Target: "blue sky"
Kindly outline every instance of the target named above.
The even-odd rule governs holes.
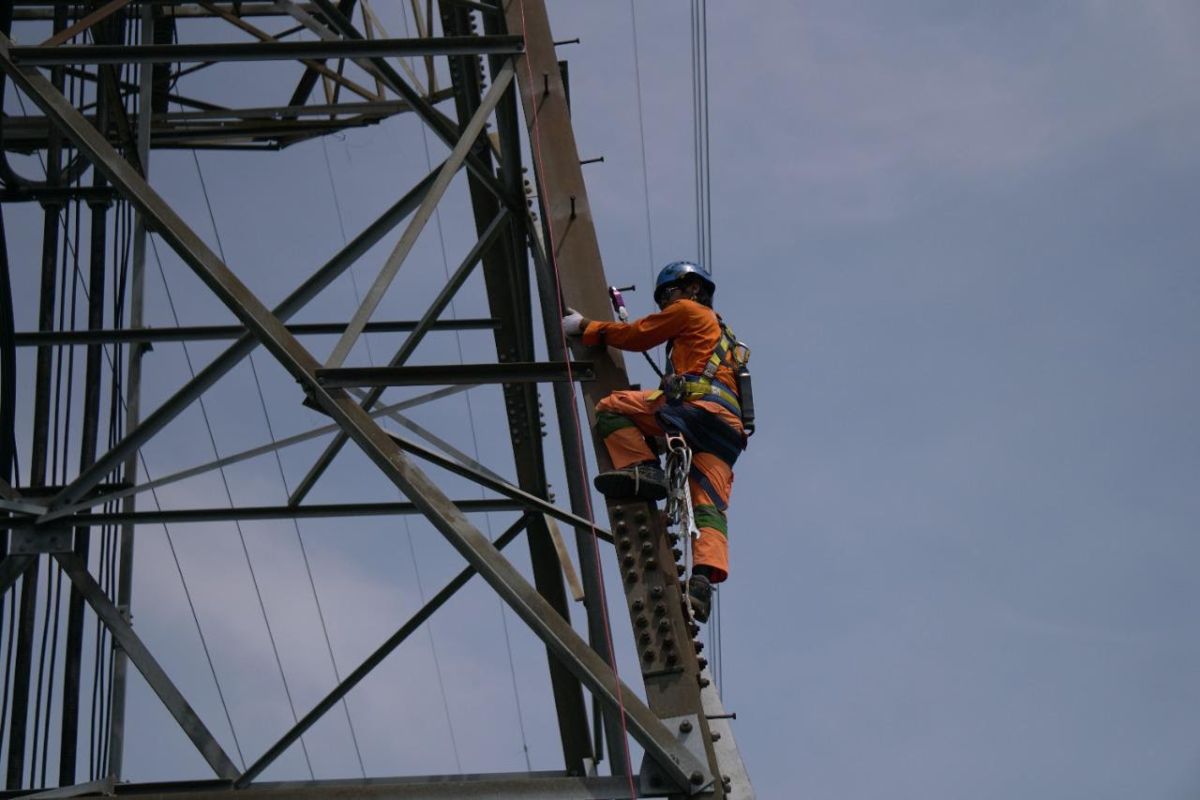
[[[1199,11],[1192,3],[766,2],[709,5],[714,270],[719,310],[752,347],[760,431],[741,462],[730,520],[734,573],[721,592],[724,686],[742,752],[761,797],[1192,798],[1200,786],[1200,647],[1197,522],[1200,518],[1200,288]],[[695,255],[687,3],[637,4],[648,185],[643,180],[628,4],[550,3],[553,29],[571,63],[573,117],[581,157],[605,156],[585,172],[607,273],[612,282],[645,284],[658,264]],[[436,618],[430,638],[417,637],[349,700],[371,773],[524,769],[523,740],[535,769],[559,766],[541,647],[477,585]],[[328,152],[347,229],[351,235],[426,171],[422,140],[411,118],[267,156],[200,155],[229,263],[267,301],[277,300],[342,243],[323,160]],[[458,559],[422,521],[302,525],[343,672],[459,567]],[[289,720],[235,534],[228,525],[173,529],[248,757],[267,745]],[[301,713],[332,681],[290,525],[245,526]],[[137,623],[227,746],[233,749],[163,537],[148,533],[139,542]],[[506,476],[511,471],[498,394],[472,390],[473,439],[462,396],[412,414]],[[141,726],[130,743],[131,778],[203,773],[203,765],[164,730],[162,713],[143,687],[132,698]],[[242,366],[208,400],[222,453],[263,442],[266,434],[248,368]],[[430,227],[378,318],[418,315],[444,279],[440,243]],[[210,242],[214,241],[190,154],[156,154],[152,181]],[[212,457],[195,411],[146,455],[157,475]],[[321,423],[295,401],[290,379],[258,354],[277,437]],[[321,777],[357,774],[342,718],[332,717],[309,737],[314,768]],[[354,453],[313,500],[382,499],[389,490]],[[160,245],[184,325],[228,318]],[[276,466],[266,459],[229,471],[235,501],[283,502]],[[149,405],[187,376],[177,346],[157,347]],[[454,234],[467,210],[460,180],[442,209],[450,268],[472,243]],[[164,491],[163,504],[224,503],[217,476]],[[353,312],[354,288],[343,280],[305,320],[330,320]],[[425,363],[458,359],[456,339],[441,333],[420,356]],[[293,486],[319,448],[304,445],[284,461]],[[364,291],[395,237],[366,258],[355,278]],[[463,334],[465,360],[491,359],[486,335]],[[482,316],[481,282],[470,283],[455,312]],[[152,324],[170,324],[160,279],[152,276]],[[626,677],[635,674],[620,609],[614,619]],[[380,360],[397,342],[376,337],[357,361]],[[240,91],[265,96],[277,76],[258,72]],[[290,753],[275,776],[307,775],[298,753]],[[650,310],[646,291],[628,296],[633,314]],[[654,252],[649,252],[644,196],[649,196]],[[453,496],[472,496],[470,488],[447,478]]]

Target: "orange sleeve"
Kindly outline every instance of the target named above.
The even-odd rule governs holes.
[[[664,310],[645,316],[631,323],[590,321],[583,334],[583,344],[590,346],[605,344],[622,350],[635,351],[646,351],[680,335],[688,325],[691,315],[686,302],[674,302]]]

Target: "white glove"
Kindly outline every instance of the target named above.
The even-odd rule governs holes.
[[[584,317],[578,312],[573,309],[568,307],[566,311],[570,312],[562,318],[562,326],[564,333],[570,336],[582,336],[586,321]]]

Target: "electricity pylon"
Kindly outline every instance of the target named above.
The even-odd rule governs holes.
[[[630,383],[618,353],[569,348],[558,326],[566,304],[594,319],[610,318],[607,287],[567,107],[567,90],[542,0],[448,1],[412,6],[419,36],[392,39],[367,0],[244,2],[13,2],[0,12],[0,67],[8,88],[37,108],[3,118],[3,202],[39,204],[43,212],[37,331],[15,331],[8,255],[0,349],[1,494],[8,538],[0,571],[10,660],[3,728],[9,790],[55,785],[70,793],[158,793],[200,798],[237,791],[250,795],[398,797],[752,797],[752,792],[681,600],[677,541],[652,503],[609,502],[607,522],[592,519],[576,383],[588,410],[606,393]],[[423,515],[465,561],[461,572],[248,766],[238,767],[130,621],[132,554],[138,527],[169,521],[328,517],[407,513]],[[560,771],[269,783],[260,776],[473,576],[478,575],[545,646],[564,765]],[[161,148],[275,150],[328,134],[373,125],[399,113],[413,114],[451,151],[446,159],[269,308],[148,181],[152,153]],[[270,403],[303,403],[329,417],[332,437],[282,507],[147,509],[137,501],[166,480],[139,475],[139,451],[259,346],[296,382],[291,394]],[[433,447],[385,430],[378,421],[464,386],[500,385],[517,479],[511,482],[432,436]],[[118,785],[126,752],[125,676],[132,665],[212,770],[215,781]],[[473,228],[449,232],[455,240],[475,242],[422,315],[412,321],[380,321],[375,315],[421,232],[463,172]],[[235,325],[146,328],[144,278],[149,237],[166,245],[238,321]],[[228,62],[296,61],[301,78],[279,105],[241,108],[188,93],[191,73]],[[61,710],[40,720],[41,681],[33,686],[39,586],[57,574],[70,583],[62,637]],[[91,741],[103,763],[80,781],[80,703],[84,684],[83,631],[88,623],[103,631],[111,659],[111,703]],[[233,341],[155,409],[141,406],[145,352],[154,342]],[[315,505],[306,499],[351,443],[407,501]],[[291,324],[324,290],[399,228],[402,232],[347,323]],[[430,330],[490,329],[496,358],[488,363],[412,365],[408,362]],[[72,251],[87,286],[87,329],[63,325],[64,231],[71,223],[90,240]],[[551,385],[570,509],[555,506],[550,492],[538,384]],[[57,441],[55,380],[73,347],[85,361],[74,434]],[[564,571],[571,567],[559,525],[574,530],[588,636],[572,627]],[[488,318],[442,320],[457,292],[476,270],[486,283]],[[619,571],[631,626],[605,624],[601,560]],[[365,333],[407,333],[385,366],[352,364]],[[623,684],[614,670],[613,636],[634,636],[644,691]],[[490,490],[491,500],[455,500],[422,468],[430,464]],[[513,512],[518,519],[493,542],[466,515],[483,510]],[[500,551],[523,532],[529,546],[530,581]],[[387,388],[447,386],[406,403],[380,404]],[[36,348],[32,384],[16,385],[17,348]],[[45,174],[31,178],[9,163],[9,153],[38,154]],[[36,778],[40,730],[42,762],[56,743],[57,781]],[[626,731],[646,753],[639,769],[622,762]],[[339,337],[324,361],[304,341],[317,333]],[[37,45],[16,44],[21,30],[45,31],[52,34]],[[17,391],[28,394],[33,412],[17,426]],[[595,462],[607,468],[606,450],[592,437]],[[228,457],[186,472],[179,480],[229,462]],[[67,446],[78,456],[70,467],[57,454]],[[16,443],[17,429],[30,432],[28,448]],[[130,235],[118,234],[120,220],[133,220]],[[607,746],[609,775],[596,768]],[[250,459],[282,444],[237,454]],[[319,82],[326,102],[309,102]],[[293,29],[269,33],[282,17]]]

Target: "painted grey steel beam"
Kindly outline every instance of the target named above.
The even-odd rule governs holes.
[[[432,597],[393,634],[378,647],[356,668],[246,770],[237,783],[238,787],[245,787],[281,755],[330,709],[345,697],[351,690],[465,585],[477,572],[473,567],[466,567]],[[497,538],[494,545],[498,551],[503,549],[528,525],[530,517],[526,513]]]
[[[170,524],[288,519],[336,518],[366,516],[406,515],[422,513],[420,508],[410,503],[394,502],[320,504],[293,506],[240,506],[232,508],[195,508],[83,513],[64,518],[64,522],[81,525],[132,524]],[[533,503],[524,500],[504,499],[475,499],[454,501],[465,513],[486,512],[523,511]],[[10,529],[30,524],[28,519],[0,518],[0,530]]]
[[[380,79],[407,102],[413,110],[447,146],[452,148],[460,137],[460,130],[411,86],[381,57],[357,62],[367,71],[377,73]],[[337,36],[352,40],[361,40],[366,38],[338,9],[330,0],[315,0],[312,4],[328,22],[332,30],[320,24],[315,24],[311,14],[294,16],[322,38]],[[469,155],[466,160],[467,169],[512,213],[524,213],[525,202],[508,197],[504,189],[484,163],[477,156]],[[287,3],[288,8],[295,8],[297,4]]]
[[[103,45],[13,46],[10,51],[13,60],[22,66],[39,66],[95,64],[222,62],[385,57],[395,56],[412,57],[451,55],[516,54],[524,49],[520,36],[462,36],[462,37],[250,42],[229,42],[161,45]]]
[[[398,444],[403,450],[455,474],[473,481],[484,487],[512,500],[523,504],[526,509],[539,511],[576,528],[586,530],[590,533],[594,530],[598,537],[610,543],[614,541],[611,532],[595,526],[590,520],[559,508],[553,504],[503,480],[499,480],[434,452],[396,434],[389,434],[392,440]]]
[[[466,384],[471,385],[583,381],[592,380],[595,374],[591,362],[564,362],[485,363],[388,367],[358,367],[316,370],[317,381],[326,388],[411,386],[418,385]]]
[[[85,564],[73,552],[54,555],[75,586],[80,591],[130,660],[144,677],[147,683],[217,775],[222,778],[236,779],[240,773],[237,768],[126,620],[89,573]]]
[[[595,800],[599,798],[626,800],[632,797],[627,779],[616,777],[573,776],[560,772],[532,772],[526,773],[459,775],[333,780],[305,782],[276,782],[255,784],[231,794],[228,784],[217,781],[144,785],[116,784],[115,796],[155,800],[228,800],[232,796],[269,800],[326,800],[333,797],[348,800]],[[665,795],[637,794],[642,798],[661,797]]]
[[[111,682],[111,711],[108,723],[108,749],[106,773],[111,781],[121,776],[125,752],[128,678],[128,656],[118,648],[112,655]],[[144,328],[146,246],[149,234],[144,219],[138,214],[135,219],[129,302],[130,309],[129,328]],[[135,525],[128,524],[121,527],[117,548],[118,552],[117,586],[115,599],[118,610],[129,621],[132,617],[133,568],[136,536]],[[129,348],[126,377],[125,430],[135,429],[141,418],[141,390],[144,355],[149,348],[139,344]],[[152,114],[140,114],[137,118],[137,153],[143,176],[148,177],[152,139]],[[138,108],[149,109],[153,106],[154,71],[151,67],[138,70]],[[154,41],[156,22],[153,7],[146,5],[140,9],[140,35],[143,42]],[[140,453],[131,453],[126,459],[121,475],[128,482],[137,482]],[[131,496],[122,500],[122,509],[127,512],[136,511],[137,497]]]
[[[0,66],[20,89],[46,113],[83,154],[125,194],[133,206],[149,217],[162,237],[229,310],[237,316],[307,392],[348,434],[389,480],[422,511],[430,522],[547,646],[566,668],[607,705],[621,710],[631,734],[674,785],[690,794],[714,780],[708,766],[677,741],[674,735],[517,570],[418,467],[345,391],[324,389],[314,377],[320,363],[286,329],[282,321],[267,308],[174,211],[38,71],[17,66],[8,55],[10,41],[0,33]]]
[[[88,508],[149,491],[227,466],[341,430],[337,424],[331,424],[235,453],[212,461],[173,473],[142,483],[109,492],[102,492],[77,503],[59,508],[49,514],[44,507],[30,506],[38,516],[36,523],[45,524],[61,517],[68,516]],[[410,399],[371,410],[372,416],[379,416],[410,408],[468,390],[469,386],[454,386],[419,395]]]
[[[190,341],[206,341],[236,339],[247,334],[245,326],[229,325],[214,325],[127,329],[106,329],[94,331],[22,331],[15,334],[14,340],[16,347],[28,347],[56,345],[119,344]],[[489,318],[472,318],[468,319],[435,321],[429,326],[430,331],[493,330],[499,322]],[[297,336],[316,335],[338,335],[346,329],[347,323],[302,323],[287,325],[288,330]],[[364,333],[383,333],[410,332],[417,327],[418,321],[384,321],[370,323],[364,328]]]
[[[5,594],[24,573],[33,560],[33,556],[8,554],[0,562],[0,595]]]
[[[232,369],[260,343],[252,334],[246,333],[186,383],[111,449],[90,469],[82,473],[54,499],[54,505],[59,506],[77,502],[94,486],[141,446],[185,410],[198,397]],[[274,313],[283,320],[295,315],[415,209],[437,175],[437,168],[338,252],[275,308]]]
[[[379,273],[326,362],[326,367],[333,368],[341,366],[386,292],[455,175],[483,130],[487,119],[515,75],[510,61],[496,77],[483,103],[468,123],[429,191]]]
[[[432,325],[450,304],[457,292],[473,271],[480,260],[491,246],[507,214],[502,210],[481,234],[476,243],[467,254],[422,316],[417,327],[406,339],[389,362],[390,367],[402,366],[417,348]],[[347,434],[342,430],[329,444],[293,491],[289,499],[289,504],[295,505],[303,500],[348,440]],[[371,410],[384,393],[384,388],[371,389],[360,403],[364,409]]]
[[[63,4],[63,0],[9,0],[15,8],[14,21],[42,21],[52,19],[54,5]],[[204,8],[193,2],[181,2],[177,0],[141,0],[144,6],[171,5],[171,15],[177,18],[207,18],[215,15],[212,11]],[[219,8],[232,10],[236,7],[240,16],[284,16],[273,2],[247,2],[237,3],[231,0],[211,4]],[[69,18],[79,18],[94,10],[94,6],[82,2],[66,3]],[[305,6],[312,5],[304,2]]]
[[[529,269],[518,225],[514,219],[501,244],[490,252],[482,264],[489,309],[503,323],[493,336],[498,361],[537,361],[530,312]],[[538,386],[530,384],[507,384],[502,391],[517,485],[535,495],[549,497]],[[591,744],[586,704],[581,683],[547,650],[551,693],[554,699],[564,768],[580,774],[598,762]],[[564,585],[564,567],[548,517],[542,516],[530,525],[527,539],[531,576],[538,591],[565,619],[571,619],[572,605]],[[495,111],[499,164],[495,175],[510,197],[522,206],[525,201],[520,147],[513,147],[519,127],[515,91],[502,98]],[[486,87],[479,57],[462,56],[449,59],[457,119],[466,120],[474,114]],[[499,201],[469,172],[467,186],[477,230],[493,216]],[[447,36],[475,33],[476,23],[469,9],[444,3],[439,5],[442,30]],[[491,13],[484,18],[486,34],[506,33],[501,18]],[[504,64],[498,57],[490,57],[488,73],[495,74]],[[493,152],[483,150],[478,156],[491,168]]]

